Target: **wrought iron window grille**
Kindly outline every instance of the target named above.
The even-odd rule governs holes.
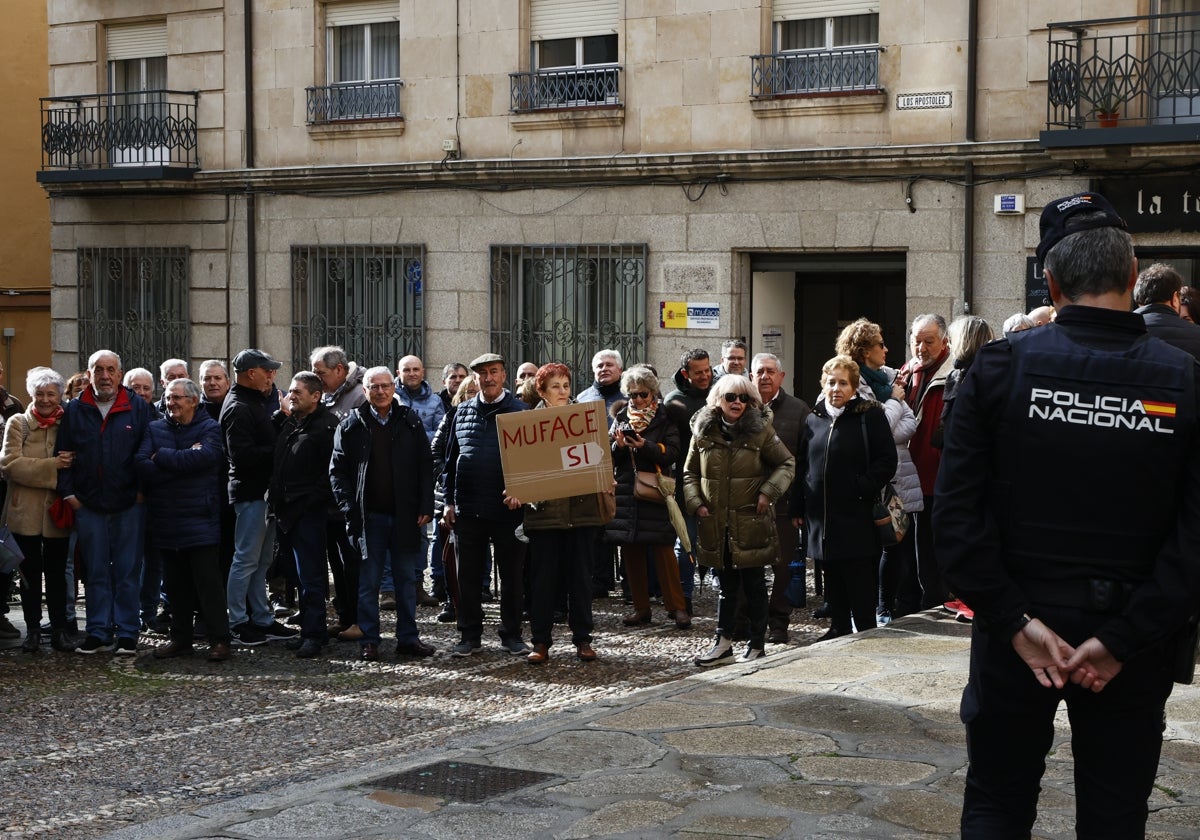
[[[616,106],[621,105],[620,86],[620,76],[622,68],[618,66],[587,66],[588,67],[545,70],[510,74],[510,106],[512,111],[519,112],[553,109]]]
[[[42,169],[106,169],[124,167],[158,166],[199,170],[196,112],[199,98],[199,91],[148,90],[42,98]]]
[[[346,121],[381,119],[403,119],[399,94],[405,83],[400,80],[338,83],[325,86],[306,87],[308,124],[315,125]]]
[[[879,54],[885,50],[882,46],[870,46],[819,50],[793,51],[751,56],[752,98],[766,98],[788,95],[879,90]]]

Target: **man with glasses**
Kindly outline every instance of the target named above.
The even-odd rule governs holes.
[[[490,547],[493,551],[501,582],[500,638],[503,649],[514,655],[527,655],[531,649],[522,639],[524,543],[514,533],[522,521],[521,509],[510,510],[506,504],[496,419],[501,414],[524,410],[528,407],[504,387],[507,380],[504,357],[489,352],[472,361],[469,368],[477,374],[480,390],[476,397],[459,405],[447,446],[445,477],[445,524],[457,534],[459,547],[458,568],[459,602],[457,617],[460,641],[453,649],[453,656],[466,657],[480,651],[483,625],[482,580]]]
[[[721,348],[722,363],[713,369],[713,377],[714,381],[727,374],[734,374],[742,376],[748,376],[747,365],[748,349],[745,340],[735,338],[724,341]]]
[[[794,458],[797,451],[801,432],[810,409],[806,402],[782,390],[785,373],[779,357],[768,353],[759,353],[754,356],[751,363],[751,380],[757,388],[764,406],[771,410],[773,428]],[[768,630],[767,641],[773,643],[787,643],[791,606],[787,596],[791,573],[790,564],[798,546],[799,531],[788,516],[790,489],[776,502],[776,524],[779,537],[779,556],[772,565],[773,579],[768,608]]]
[[[397,585],[396,654],[423,658],[432,655],[436,650],[421,640],[417,631],[415,577],[422,556],[424,527],[433,519],[433,477],[431,453],[419,415],[396,398],[396,384],[389,369],[381,366],[368,369],[363,377],[367,401],[341,422],[335,435],[330,471],[334,495],[347,523],[347,530],[362,551],[358,597],[358,621],[361,631],[360,656],[363,661],[377,661],[380,647],[379,590],[384,564],[389,562]]]

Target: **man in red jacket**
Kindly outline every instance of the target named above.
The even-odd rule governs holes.
[[[946,320],[937,314],[923,314],[913,321],[911,331],[913,358],[901,368],[900,376],[905,383],[906,400],[916,416],[917,429],[909,443],[909,452],[919,475],[926,509],[915,513],[915,565],[901,570],[894,612],[896,617],[941,605],[947,599],[934,554],[932,527],[935,483],[941,460],[941,450],[932,444],[933,434],[940,425],[945,381],[954,364],[949,351]]]

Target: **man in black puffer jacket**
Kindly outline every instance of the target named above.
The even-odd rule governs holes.
[[[456,656],[470,656],[481,648],[483,617],[481,583],[490,544],[501,579],[501,621],[499,631],[502,647],[513,655],[527,655],[531,650],[522,639],[524,543],[514,533],[523,520],[520,508],[512,510],[505,503],[504,482],[497,431],[496,416],[528,409],[525,404],[504,388],[506,377],[504,358],[490,352],[472,360],[470,367],[478,376],[480,394],[458,407],[446,452],[444,522],[458,537],[458,562],[459,608],[456,616],[461,639],[451,652]]]

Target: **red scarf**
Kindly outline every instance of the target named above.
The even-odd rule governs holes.
[[[44,417],[35,409],[32,413],[38,424],[39,429],[45,429],[58,424],[65,412],[63,408],[60,404],[50,416]]]

